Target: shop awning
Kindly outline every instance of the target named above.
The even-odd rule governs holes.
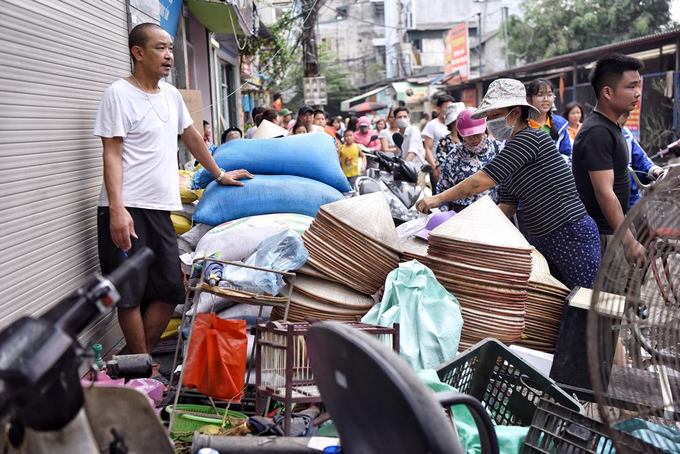
[[[384,90],[388,88],[388,86],[383,86],[373,90],[343,101],[341,103],[341,111],[351,111],[351,104],[357,104],[363,101],[372,96],[376,95]]]
[[[234,34],[242,36],[249,36],[253,34],[252,18],[246,17],[251,10],[247,5],[249,3],[237,0],[187,0],[187,5],[192,15],[208,30],[215,33],[230,34]],[[243,8],[238,4],[244,3]]]

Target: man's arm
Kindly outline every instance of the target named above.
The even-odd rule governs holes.
[[[359,153],[363,172],[365,172],[367,168],[367,158],[365,154],[365,153],[360,150]]]
[[[202,137],[194,127],[190,124],[183,132],[181,136],[182,142],[186,145],[190,152],[203,166],[207,170],[217,179],[220,184],[242,186],[243,182],[237,181],[243,178],[252,178],[251,174],[245,170],[241,169],[228,172],[225,172],[224,176],[220,179],[221,170],[208,150]]]
[[[435,159],[433,148],[434,142],[433,138],[427,136],[423,136],[425,155],[425,160],[431,167],[437,176],[439,176],[439,172],[437,163]]]
[[[406,150],[406,160],[409,161],[415,160],[415,159],[425,155],[422,136],[420,131],[416,127],[411,126],[410,135],[408,146],[408,150]]]
[[[635,172],[636,171],[644,172],[651,179],[656,179],[662,171],[661,167],[655,165],[638,143],[632,136],[631,147],[631,166]]]
[[[125,252],[132,248],[130,236],[137,238],[134,228],[133,220],[129,213],[125,208],[122,196],[123,174],[122,166],[123,146],[123,138],[119,137],[107,138],[102,136],[103,152],[103,167],[104,183],[109,204],[110,226],[111,239],[116,246]]]
[[[394,153],[398,153],[398,151],[397,147],[390,147],[389,143],[387,138],[381,136],[379,138],[381,145],[381,151],[386,152]]]
[[[614,181],[614,170],[601,170],[599,171],[589,171],[589,175],[594,191],[596,199],[605,218],[614,232],[624,222],[624,214],[620,203],[613,189]],[[645,251],[641,244],[638,243],[630,230],[628,230],[624,239],[624,243],[626,247],[627,253],[630,259],[637,262],[644,261]]]

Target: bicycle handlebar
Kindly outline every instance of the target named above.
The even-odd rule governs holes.
[[[154,254],[148,247],[144,247],[132,256],[110,274],[105,277],[114,287],[118,288],[121,284],[132,276],[136,272],[151,264],[154,258]]]
[[[76,348],[78,335],[102,313],[112,309],[120,298],[117,287],[152,262],[154,255],[150,249],[142,248],[107,276],[97,276],[67,296],[38,318],[25,316],[15,321],[0,332],[0,418],[13,411],[26,426],[40,430],[56,430],[62,427],[82,408],[83,394],[80,388],[77,369],[82,360]]]

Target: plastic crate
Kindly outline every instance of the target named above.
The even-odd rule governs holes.
[[[177,406],[178,414],[171,429],[173,435],[195,431],[208,424],[217,426],[221,426],[221,421],[226,411],[228,415],[227,422],[233,425],[237,425],[248,419],[248,415],[232,410],[226,410],[223,408],[217,408],[219,415],[215,415],[213,407],[204,405],[178,404]],[[167,414],[172,414],[174,410],[174,406],[170,405],[166,407]]]
[[[441,381],[448,384],[461,392],[471,395],[479,400],[498,425],[529,426],[541,398],[549,399],[577,412],[582,408],[577,400],[571,397],[555,384],[553,380],[545,376],[513,353],[504,345],[495,339],[489,338],[478,343],[456,357],[450,362],[440,366],[437,372]]]
[[[606,433],[604,425],[597,421],[546,400],[542,400],[535,413],[534,419],[528,432],[521,450],[521,454],[542,453],[557,454],[561,453],[580,454],[585,453],[612,454],[617,452],[611,439]],[[627,453],[663,453],[666,452],[626,433],[618,431],[617,441],[620,445],[621,451]]]

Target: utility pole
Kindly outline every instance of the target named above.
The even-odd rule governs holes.
[[[304,77],[314,77],[319,75],[319,70],[318,49],[316,39],[316,25],[318,16],[318,12],[325,0],[302,0],[303,7],[302,10],[302,17],[306,19],[302,28],[302,37],[303,55]]]
[[[397,77],[401,77],[404,66],[403,59],[403,46],[402,48],[403,40],[403,31],[402,33],[404,10],[404,6],[401,0],[397,0],[398,8],[398,19],[397,32],[398,42],[397,53],[398,51]]]

